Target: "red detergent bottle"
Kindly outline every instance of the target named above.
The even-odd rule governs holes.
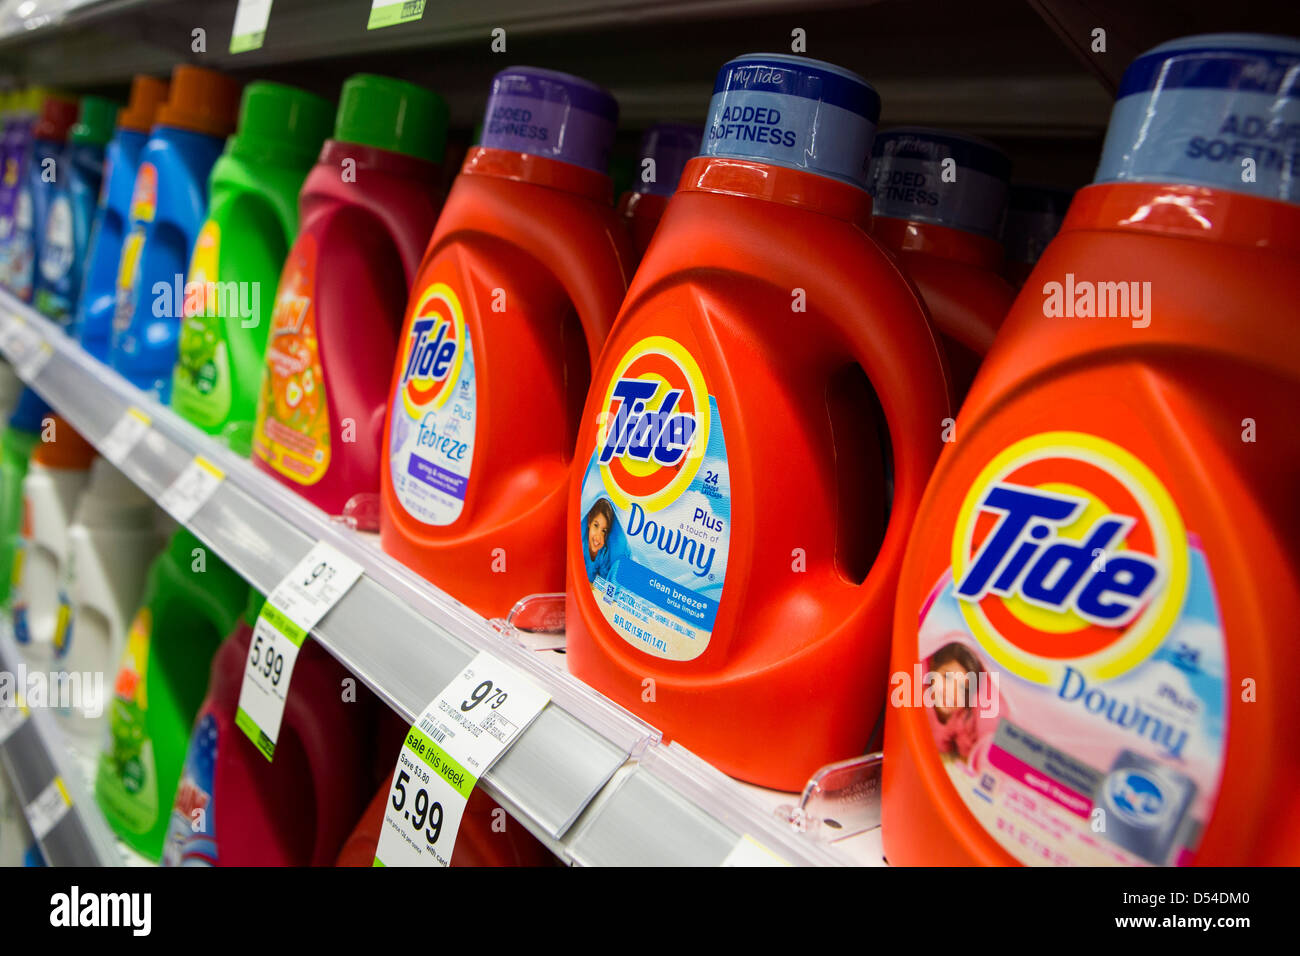
[[[897,255],[904,270],[917,287],[942,338],[958,406],[962,401],[1016,294],[1000,273],[1004,256],[999,236],[1006,207],[1011,161],[998,147],[974,137],[919,127],[903,127],[881,132],[876,138],[872,157],[873,236]]]
[[[299,196],[300,231],[284,263],[273,312],[253,440],[254,463],[329,513],[347,516],[360,530],[376,529],[384,407],[406,298],[442,202],[438,162],[443,153],[447,114],[445,102],[432,91],[398,80],[361,73],[343,85],[333,139],[327,141]]]
[[[529,68],[513,68],[496,75],[486,112],[481,146],[470,150],[435,230],[414,284],[392,379],[383,460],[382,548],[484,616],[504,616],[518,600],[532,593],[563,590],[566,490],[580,410],[594,363],[626,290],[629,256],[626,234],[612,206],[612,184],[605,171],[618,113],[613,96],[576,76]]]
[[[703,131],[701,127],[684,124],[659,123],[650,127],[643,136],[640,146],[640,158],[635,188],[624,193],[618,204],[618,210],[629,232],[637,262],[644,256],[670,198],[676,188],[686,164],[699,153]]]
[[[1165,43],[1135,60],[1123,75],[1094,184],[1081,189],[1013,306],[956,422],[956,441],[946,446],[926,492],[899,585],[882,779],[883,848],[890,863],[909,865],[1295,865],[1300,862],[1300,766],[1295,731],[1300,715],[1292,670],[1300,595],[1300,521],[1294,477],[1300,473],[1300,434],[1294,423],[1300,384],[1294,313],[1300,298],[1300,210],[1294,133],[1300,120],[1300,39],[1212,34]]]
[[[370,751],[374,726],[373,699],[367,694],[353,701],[344,700],[343,682],[349,673],[316,642],[306,642],[295,664],[273,762],[269,762],[234,722],[254,623],[265,599],[253,591],[242,622],[214,656],[207,696],[196,720],[175,799],[163,853],[163,866],[319,866],[332,864],[369,796]]]
[[[903,549],[951,409],[938,336],[897,265],[866,233],[871,201],[864,185],[880,98],[862,77],[825,62],[758,53],[725,64],[714,89],[702,156],[690,161],[631,287],[596,371],[581,422],[568,511],[567,659],[573,673],[729,774],[761,785],[796,791],[820,765],[864,752],[881,715],[887,682],[889,624]]]

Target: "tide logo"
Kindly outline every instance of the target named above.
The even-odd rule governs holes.
[[[650,336],[632,346],[616,366],[600,408],[595,457],[605,486],[615,504],[626,509],[635,501],[648,511],[658,511],[677,499],[695,477],[708,444],[710,424],[709,396],[698,364],[681,344],[666,336]]]
[[[133,190],[130,208],[130,219],[139,222],[152,222],[156,214],[157,202],[157,171],[153,164],[147,162],[141,164],[138,170]]]
[[[428,410],[442,408],[452,393],[454,384],[459,378],[465,351],[466,331],[462,307],[455,292],[445,283],[437,282],[430,285],[421,296],[413,311],[401,364],[402,371],[398,387],[406,411],[414,419],[420,419]]]
[[[1142,462],[1119,446],[1090,434],[1052,431],[1025,438],[999,453],[984,469],[962,502],[952,542],[953,589],[961,612],[974,637],[999,664],[1020,677],[1043,685],[1058,683],[1067,664],[1087,678],[1104,680],[1124,674],[1151,655],[1177,620],[1187,594],[1189,567],[1186,533],[1176,506],[1162,484]]]

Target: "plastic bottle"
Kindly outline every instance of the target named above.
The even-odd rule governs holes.
[[[118,261],[111,355],[112,366],[134,385],[168,402],[184,303],[185,273],[200,229],[207,214],[208,177],[236,120],[239,92],[234,80],[212,70],[179,65],[173,72],[167,102],[159,108],[149,140],[141,154],[131,200],[129,224]]]
[[[155,862],[160,859],[191,730],[204,696],[212,659],[224,636],[233,631],[246,604],[248,585],[188,531],[180,528],[150,568],[144,601],[129,630],[109,712],[110,739],[99,761],[95,796],[112,828],[130,848]]]
[[[871,175],[873,202],[872,236],[897,255],[906,275],[915,283],[943,340],[957,405],[961,403],[1016,294],[1001,275],[1004,251],[998,239],[1005,211],[1011,164],[1007,156],[991,143],[969,136],[918,127],[903,127],[881,133],[874,142]]]
[[[1300,39],[1213,34],[1166,43],[1135,60],[1123,76],[1095,182],[1077,193],[1061,230],[1041,257],[998,335],[926,492],[898,591],[893,662],[897,688],[886,722],[882,829],[886,857],[894,864],[1104,864],[1295,865],[1300,862],[1300,769],[1293,740],[1300,704],[1285,687],[1300,598],[1300,522],[1293,477],[1300,473],[1300,434],[1292,425],[1300,379],[1293,318],[1300,291],[1300,193],[1279,134],[1300,122]],[[932,679],[945,691],[926,707],[921,685]],[[1243,158],[1254,158],[1255,177],[1242,178]]]
[[[93,766],[102,747],[116,667],[124,652],[127,630],[144,597],[148,569],[166,542],[159,513],[150,498],[105,458],[96,458],[67,533],[66,556],[59,588],[61,603],[54,643],[56,664],[69,674],[83,675],[81,700],[57,711],[74,749],[92,768],[87,779],[94,779]],[[105,674],[105,687],[85,681],[85,675]]]
[[[1021,287],[1047,245],[1060,229],[1073,195],[1073,191],[1052,187],[1013,183],[1010,190],[1002,238],[1006,254],[1003,271],[1004,276],[1017,290]]]
[[[39,116],[31,131],[31,145],[29,157],[19,183],[14,210],[14,230],[7,247],[9,270],[9,289],[23,302],[32,302],[35,272],[44,246],[43,227],[55,194],[58,165],[70,129],[76,120],[78,109],[76,100],[49,93],[43,100]]]
[[[574,76],[529,68],[513,68],[496,75],[486,112],[483,146],[471,150],[450,195],[414,284],[393,376],[385,441],[381,538],[384,549],[483,615],[504,616],[516,601],[532,592],[562,590],[565,493],[579,413],[593,366],[620,304],[630,272],[628,240],[611,204],[611,183],[604,171],[618,110],[610,94]],[[548,132],[546,140],[523,130]]]
[[[234,723],[255,620],[265,599],[252,591],[242,624],[223,644],[213,661],[208,693],[194,727],[164,849],[163,865],[279,866],[324,866],[332,864],[369,796],[370,752],[373,736],[373,698],[347,701],[339,691],[348,672],[315,641],[306,641],[295,664],[273,762],[269,761]]]
[[[640,161],[634,189],[624,193],[619,200],[618,210],[629,231],[637,262],[644,256],[670,198],[676,188],[686,163],[699,154],[703,131],[701,127],[687,124],[659,123],[650,127],[643,136],[640,147]]]
[[[238,128],[211,172],[208,216],[195,245],[187,283],[186,305],[172,390],[172,405],[178,412],[208,433],[222,435],[241,455],[248,456],[277,282],[288,250],[298,230],[298,193],[330,130],[334,111],[327,101],[297,88],[258,81],[244,90]]]
[[[34,446],[39,442],[44,419],[50,412],[49,408],[32,390],[24,388],[18,402],[0,439],[0,586],[4,595],[3,606],[8,609],[17,548],[20,542],[23,519],[23,485]]]
[[[34,304],[40,312],[63,326],[69,325],[80,292],[87,248],[103,177],[106,147],[112,136],[117,104],[99,97],[89,96],[81,98],[78,119],[69,132],[68,143],[59,160],[60,171],[45,220],[36,225],[42,236],[41,255],[35,271]]]
[[[0,284],[10,291],[15,291],[14,259],[19,247],[17,220],[20,194],[27,178],[27,169],[31,154],[32,132],[47,92],[40,88],[31,88],[15,95],[4,128],[3,150],[4,166],[0,174]]]
[[[301,227],[281,274],[267,347],[253,443],[255,464],[332,515],[345,515],[364,531],[376,529],[384,407],[405,301],[442,202],[438,162],[443,153],[447,114],[445,101],[427,89],[389,78],[361,73],[344,83],[333,137],[326,144],[300,195]]]
[[[950,410],[942,353],[930,321],[894,261],[868,237],[867,162],[880,99],[862,77],[824,62],[777,54],[755,54],[730,61],[719,72],[702,156],[690,162],[630,289],[595,373],[579,434],[568,511],[567,659],[573,673],[728,773],[764,786],[796,791],[820,765],[864,751],[884,703],[890,618],[901,555]]]
[[[116,130],[106,149],[102,185],[86,255],[82,287],[71,332],[89,354],[102,361],[107,361],[110,353],[119,259],[131,211],[130,207],[138,165],[159,108],[167,98],[168,82],[153,77],[138,75],[133,78],[128,106],[118,112]]]
[[[55,635],[62,630],[60,580],[66,569],[68,533],[78,501],[88,482],[91,465],[96,456],[95,449],[62,418],[55,415],[46,420],[41,441],[34,446],[28,470],[22,482],[23,508],[21,539],[16,548],[12,577],[11,609],[14,636],[30,667],[48,672],[55,657]]]

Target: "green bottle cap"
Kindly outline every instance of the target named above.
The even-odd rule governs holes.
[[[294,165],[310,166],[316,160],[322,144],[329,134],[332,115],[332,105],[325,99],[295,87],[271,82],[260,81],[249,84],[243,92],[237,129],[227,145],[231,153]]]
[[[333,139],[402,154],[431,162],[440,162],[443,157],[448,121],[448,107],[442,97],[430,90],[401,80],[369,74],[356,74],[344,82]]]
[[[97,96],[83,96],[80,100],[80,109],[77,122],[73,125],[69,133],[69,142],[99,145],[106,145],[112,137],[120,104]]]

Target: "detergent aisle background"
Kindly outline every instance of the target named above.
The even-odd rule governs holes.
[[[445,146],[447,107],[439,95],[404,81],[366,74],[350,77],[341,91],[333,138],[327,141],[298,198],[302,224],[282,270],[271,323],[253,441],[255,464],[333,515],[346,515],[359,529],[374,530],[378,525],[379,464],[386,389],[397,347],[397,334],[407,294],[442,203],[440,162]]]
[[[1063,226],[1028,278],[957,420],[959,440],[944,451],[917,521],[932,533],[912,538],[898,595],[893,660],[895,672],[932,671],[970,691],[935,706],[890,706],[885,734],[883,839],[892,863],[1295,864],[1300,863],[1299,766],[1293,756],[1297,701],[1278,665],[1294,650],[1292,619],[1300,602],[1300,525],[1292,477],[1300,472],[1300,436],[1290,420],[1300,389],[1300,354],[1294,347],[1295,302],[1300,301],[1300,196],[1289,170],[1261,159],[1254,179],[1205,152],[1207,137],[1252,115],[1300,122],[1300,39],[1223,35],[1172,41],[1137,59],[1125,73],[1094,184],[1076,194]]]
[[[132,79],[129,104],[118,112],[115,131],[105,151],[104,167],[93,227],[86,251],[82,285],[71,332],[89,354],[102,361],[108,360],[112,337],[119,259],[131,212],[131,200],[140,159],[159,108],[166,99],[169,87],[164,80],[141,75]]]
[[[612,184],[606,172],[618,108],[611,94],[575,76],[519,66],[496,75],[486,109],[482,144],[470,151],[443,211],[414,284],[392,379],[384,441],[381,536],[385,550],[485,616],[505,616],[519,598],[562,589],[565,493],[579,413],[593,366],[627,287],[631,255],[625,229],[612,208]]]
[[[113,367],[136,386],[166,402],[169,397],[184,302],[183,290],[190,255],[207,212],[207,179],[228,134],[234,130],[239,92],[235,80],[214,71],[182,65],[174,70],[166,102],[158,109],[148,143],[141,154],[130,205],[130,219],[118,262],[111,353]]]
[[[572,672],[725,771],[760,785],[797,791],[818,766],[863,752],[879,719],[886,685],[889,621],[901,555],[923,487],[940,446],[939,423],[949,414],[948,385],[935,331],[891,259],[867,236],[866,164],[881,104],[876,91],[858,75],[831,64],[797,57],[755,54],[723,65],[710,108],[703,155],[689,163],[630,289],[595,374],[581,423],[568,507],[567,659]],[[751,118],[785,116],[779,135]],[[892,502],[887,487],[886,456],[892,459]],[[654,681],[653,701],[644,694],[646,679]],[[784,239],[803,237],[797,250]]]
[[[230,137],[211,174],[208,217],[195,242],[186,284],[196,290],[187,299],[173,383],[172,405],[179,413],[209,433],[220,435],[240,454],[249,455],[266,343],[281,267],[298,227],[298,193],[330,130],[334,110],[326,100],[289,86],[258,81],[245,88],[237,132]]]

